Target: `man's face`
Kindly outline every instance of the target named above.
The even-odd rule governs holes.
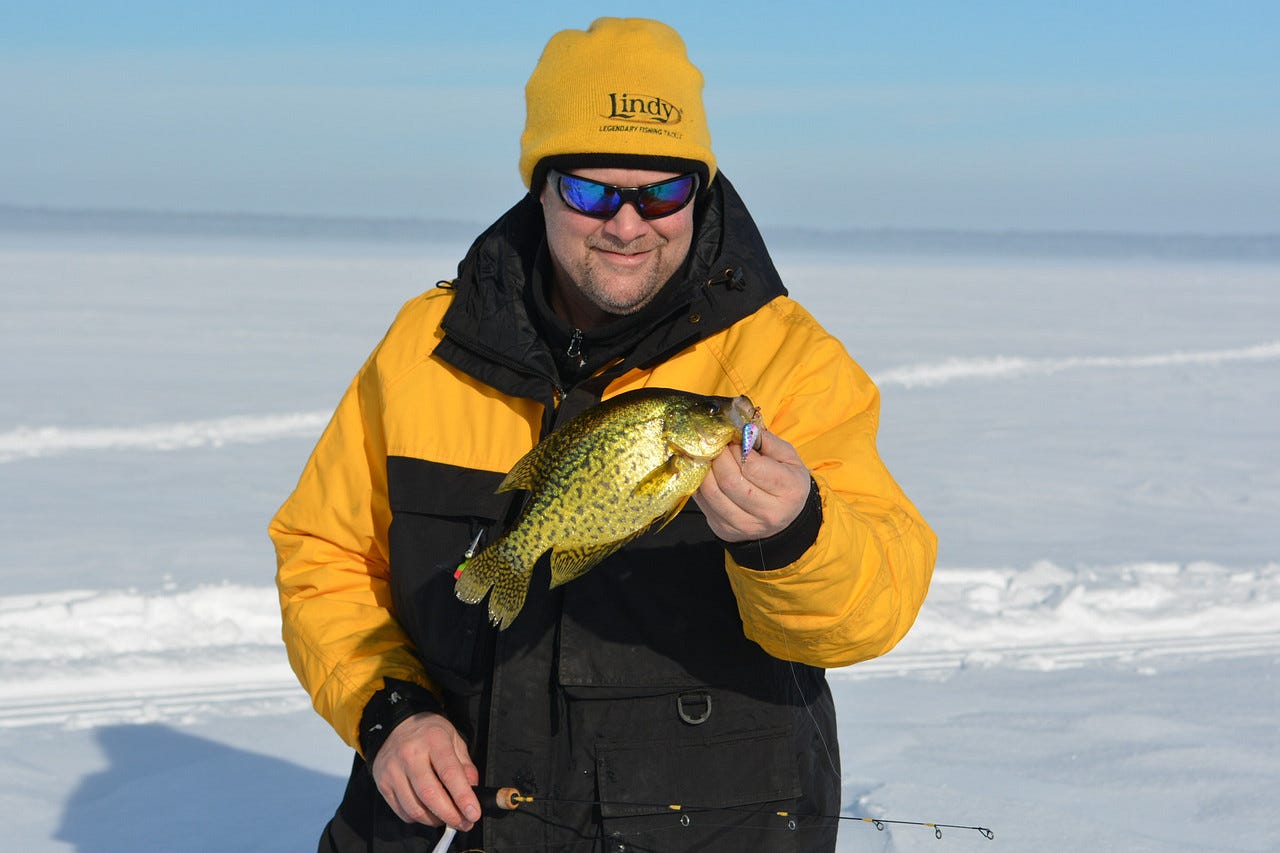
[[[623,204],[617,214],[607,221],[588,217],[565,205],[557,190],[553,171],[543,188],[540,199],[544,212],[548,245],[554,272],[552,305],[568,322],[580,327],[598,326],[618,316],[632,314],[648,304],[685,259],[691,244],[693,229],[693,204],[663,219],[643,220],[633,204]],[[591,168],[571,170],[574,175],[621,187],[641,186],[675,177],[678,173],[629,169]]]

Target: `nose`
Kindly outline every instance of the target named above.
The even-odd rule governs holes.
[[[623,204],[616,214],[604,223],[604,231],[623,243],[628,243],[637,238],[644,235],[652,227],[640,215],[634,204],[628,202]]]

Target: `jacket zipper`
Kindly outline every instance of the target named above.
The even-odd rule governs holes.
[[[577,359],[578,368],[585,366],[585,359],[582,354],[582,345],[584,336],[584,332],[578,328],[574,328],[572,332],[571,338],[565,353],[567,357]]]

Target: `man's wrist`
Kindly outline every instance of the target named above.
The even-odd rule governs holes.
[[[410,717],[422,712],[445,713],[442,704],[430,690],[416,683],[393,678],[384,678],[384,685],[367,703],[361,717],[360,730],[361,751],[366,762],[370,764],[395,727]]]
[[[810,490],[805,503],[797,517],[783,530],[764,539],[724,543],[729,556],[740,566],[757,570],[765,570],[781,568],[795,562],[815,543],[823,521],[821,499],[817,483],[810,477]]]

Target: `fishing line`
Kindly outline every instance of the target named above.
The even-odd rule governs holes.
[[[792,681],[795,686],[797,701],[802,705],[823,748],[828,766],[837,782],[843,787],[843,779],[821,726],[814,715],[810,703],[806,700],[805,691],[798,678],[794,657],[790,652],[789,633],[784,626],[779,625],[781,635],[784,643],[786,658]],[[763,444],[762,433],[766,431],[759,423],[760,410],[757,406],[754,418],[742,428],[742,461],[744,465],[751,450]],[[768,570],[761,539],[757,537],[755,541],[758,549],[761,569]]]
[[[797,692],[797,700],[803,707],[823,748],[828,766],[838,783],[843,787],[843,779],[821,726],[814,715],[811,705],[805,698],[805,693],[796,672],[796,662],[790,650],[789,633],[785,626],[779,625],[789,671]],[[990,841],[994,838],[994,833],[989,827],[947,824],[933,822],[900,820],[840,815],[812,815],[804,817],[815,819],[829,819],[870,823],[883,832],[887,825],[914,826],[933,828],[936,839],[941,839],[944,828],[978,832]],[[756,432],[747,430],[754,422],[744,427],[742,437],[743,444],[742,463],[746,461],[751,445],[757,437]],[[762,568],[768,570],[761,540],[757,537],[756,542]],[[792,817],[788,812],[774,812],[779,816]],[[795,829],[796,825],[793,818],[787,828]],[[742,810],[730,808],[725,810]]]
[[[799,680],[796,670],[795,661],[790,651],[789,633],[783,626],[781,633],[787,658],[788,669],[797,691],[797,700],[803,707],[823,748],[828,766],[838,783],[843,787],[843,778],[832,754],[821,725],[817,721],[810,704],[805,697],[804,689]],[[761,565],[765,566],[763,549],[761,541],[757,539],[757,546],[760,552]]]

